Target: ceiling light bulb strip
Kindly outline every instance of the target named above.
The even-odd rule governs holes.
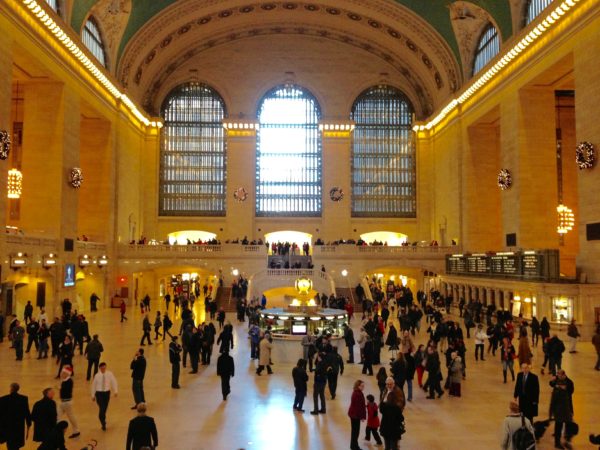
[[[135,104],[123,93],[119,89],[96,65],[69,36],[52,18],[36,0],[22,0],[22,2],[30,11],[35,18],[51,32],[54,36],[73,56],[99,83],[107,89],[114,98],[121,101],[139,122],[148,127],[162,128],[162,122],[155,120],[151,120],[145,116]]]
[[[429,130],[438,125],[453,110],[459,105],[464,103],[487,83],[495,77],[500,72],[522,52],[529,46],[536,41],[551,28],[554,28],[559,21],[564,18],[565,13],[582,0],[565,0],[545,17],[541,22],[519,41],[509,50],[504,53],[502,57],[497,57],[497,62],[493,65],[482,75],[470,84],[459,97],[453,99],[431,120],[425,124],[420,125],[416,125],[412,128],[415,132]]]

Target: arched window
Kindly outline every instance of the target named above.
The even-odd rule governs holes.
[[[477,73],[491,60],[497,55],[500,49],[500,42],[497,29],[493,25],[489,24],[484,30],[479,40],[475,54],[473,69],[473,76]]]
[[[527,6],[526,20],[526,24],[528,24],[534,20],[541,12],[551,4],[553,0],[529,0]]]
[[[257,137],[256,168],[256,216],[317,216],[321,214],[321,168],[322,164],[321,139],[318,124],[320,117],[320,107],[312,94],[301,87],[289,85],[272,88],[261,101],[258,112],[259,128]]]
[[[402,92],[393,87],[383,85],[370,88],[362,93],[355,101],[351,113],[351,118],[355,123],[352,146],[352,217],[416,217],[416,169],[415,146],[412,128],[413,116],[413,109],[409,101]]]
[[[225,216],[226,204],[226,147],[222,122],[226,115],[224,101],[217,92],[208,86],[197,83],[188,83],[173,90],[162,104],[162,115],[164,122],[161,138],[159,210],[161,216]]]
[[[46,1],[55,12],[59,13],[59,4],[58,0],[46,0]]]
[[[82,39],[84,44],[97,59],[103,67],[107,67],[106,62],[106,58],[104,44],[100,31],[93,17],[90,17],[86,22],[82,31]]]

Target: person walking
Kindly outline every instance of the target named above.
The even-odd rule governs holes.
[[[571,322],[568,327],[567,331],[567,335],[569,338],[569,353],[575,353],[577,352],[576,347],[577,341],[580,336],[580,334],[577,327],[575,319],[572,319]]]
[[[234,359],[229,354],[228,350],[226,348],[225,351],[221,353],[217,360],[217,375],[221,377],[221,385],[223,400],[226,401],[228,396],[231,392],[230,383],[230,378],[234,376],[235,370]]]
[[[370,336],[367,335],[366,338],[363,351],[363,365],[362,374],[367,374],[372,377],[373,374],[373,361],[375,352],[374,349],[374,345],[373,341]]]
[[[363,392],[365,385],[362,380],[355,381],[350,404],[348,411],[348,415],[351,423],[351,429],[350,450],[361,450],[358,442],[358,438],[360,434],[360,422],[366,420],[366,408],[365,397]]]
[[[143,321],[143,335],[140,344],[141,346],[145,346],[144,342],[147,338],[148,345],[152,345],[150,333],[151,331],[151,324],[149,319],[148,314],[145,314]]]
[[[550,412],[551,416],[555,421],[554,438],[555,444],[555,448],[559,449],[570,448],[570,444],[571,436],[569,432],[569,426],[573,421],[573,417],[574,413],[572,397],[574,390],[574,382],[568,378],[564,370],[559,369],[556,376],[553,376],[549,384],[553,389],[550,404]],[[561,444],[561,439],[563,432],[563,427],[565,433],[566,447]]]
[[[33,442],[43,442],[51,433],[57,423],[57,406],[54,397],[55,393],[52,388],[47,388],[43,390],[43,397],[33,405],[31,416],[34,425]]]
[[[558,369],[562,369],[562,355],[565,351],[565,347],[563,341],[558,338],[557,334],[554,334],[548,341],[547,347],[549,363],[549,370],[552,375],[556,375]]]
[[[59,364],[58,374],[56,378],[60,378],[62,372],[64,367],[69,367],[71,376],[74,374],[73,365],[74,348],[71,339],[69,335],[65,335],[63,341],[60,345],[57,356],[57,364]]]
[[[425,385],[429,390],[429,395],[425,398],[430,399],[435,399],[434,393],[437,393],[439,398],[443,397],[444,392],[440,385],[442,376],[441,369],[441,364],[438,352],[432,347],[429,347],[425,367],[428,374],[428,378]]]
[[[505,417],[502,427],[502,433],[501,450],[516,450],[513,444],[513,437],[516,432],[524,426],[530,433],[534,434],[534,429],[530,420],[520,413],[519,404],[514,401],[510,401],[509,408],[510,414]]]
[[[10,334],[12,340],[12,344],[16,354],[16,360],[20,362],[23,358],[23,344],[25,333],[25,329],[23,328],[18,320],[14,320],[14,325]]]
[[[325,362],[327,374],[327,382],[332,400],[334,400],[336,396],[338,377],[338,375],[343,375],[344,369],[344,365],[342,357],[338,354],[337,347],[333,347],[325,356]]]
[[[94,377],[91,388],[92,401],[94,401],[98,404],[99,410],[99,418],[102,430],[106,432],[106,414],[109,404],[111,393],[116,397],[118,394],[118,387],[116,379],[111,371],[107,370],[107,366],[105,362],[99,364],[99,372]]]
[[[169,360],[172,368],[171,375],[171,387],[174,389],[180,389],[179,383],[180,367],[181,357],[180,355],[182,350],[181,346],[177,342],[177,336],[175,335],[171,337],[172,341],[169,345]]]
[[[144,356],[144,349],[140,348],[135,354],[133,359],[130,364],[132,383],[132,389],[135,405],[131,407],[132,410],[136,409],[137,405],[141,403],[145,403],[145,397],[143,383],[147,366],[145,357]]]
[[[0,398],[0,435],[3,435],[8,450],[17,450],[25,446],[25,441],[32,423],[28,400],[27,396],[19,394],[20,386],[18,383],[11,383],[9,394]]]
[[[502,366],[503,374],[503,381],[506,385],[507,379],[507,371],[510,370],[512,376],[512,380],[515,381],[514,368],[514,361],[516,354],[514,347],[508,338],[504,338],[502,344],[500,351],[500,357]]]
[[[348,359],[346,362],[350,364],[354,364],[354,345],[356,344],[353,331],[347,324],[343,324],[344,332],[344,338],[345,344],[348,350]]]
[[[78,428],[78,424],[73,409],[73,382],[72,377],[73,371],[71,366],[67,365],[61,370],[61,384],[59,394],[60,398],[60,402],[57,409],[58,416],[66,415],[72,428],[72,433],[68,438],[75,438],[81,435]]]
[[[29,353],[31,349],[32,345],[34,345],[37,352],[39,348],[38,334],[40,326],[38,322],[32,320],[27,324],[26,331],[28,338],[27,347],[24,353]]]
[[[102,345],[97,334],[95,334],[92,339],[87,345],[85,350],[85,354],[87,358],[88,363],[87,368],[86,380],[89,381],[92,375],[92,366],[93,368],[93,377],[98,373],[99,363],[101,355],[104,350]]]
[[[378,414],[378,406],[373,395],[370,394],[366,396],[367,402],[367,418],[366,433],[365,440],[370,441],[371,434],[372,434],[376,442],[377,447],[382,445],[381,437],[378,432],[378,429],[380,425],[380,422]]]
[[[525,363],[521,365],[521,371],[517,376],[517,380],[515,384],[514,392],[513,396],[515,401],[517,401],[521,412],[532,424],[534,419],[538,414],[538,408],[540,389],[538,376],[530,372],[530,365]]]
[[[307,383],[309,378],[305,368],[307,364],[306,360],[302,358],[298,360],[296,367],[292,371],[292,376],[294,384],[295,390],[295,396],[294,400],[293,409],[298,412],[304,412],[303,406],[304,400],[307,394]]]
[[[380,433],[384,440],[384,446],[385,450],[398,450],[398,444],[405,429],[404,427],[403,404],[401,396],[402,392],[399,388],[390,390],[384,400],[379,406],[382,416],[381,418]]]
[[[164,335],[160,333],[160,329],[162,326],[162,322],[161,315],[160,311],[157,311],[156,316],[154,323],[155,339],[155,341],[158,341],[159,337]]]
[[[448,376],[449,380],[449,396],[461,397],[461,383],[463,375],[463,370],[464,366],[461,358],[456,351],[451,353],[451,361],[449,365],[449,372]]]
[[[533,355],[529,344],[529,340],[527,336],[520,336],[519,340],[518,355],[519,365],[521,366],[524,364],[531,365]]]
[[[127,307],[124,299],[122,299],[121,302],[119,309],[120,309],[120,322],[126,321],[128,320],[126,316],[125,315]]]
[[[131,420],[129,423],[126,442],[126,450],[133,450],[152,449],[158,447],[158,437],[157,428],[154,419],[146,415],[146,403],[139,403],[137,407],[138,416]]]
[[[263,338],[259,344],[259,365],[255,373],[260,376],[263,370],[266,368],[269,375],[273,373],[270,365],[271,363],[271,349],[272,351],[271,337],[269,333],[265,333]]]
[[[310,414],[314,415],[326,413],[325,388],[327,381],[326,368],[322,353],[318,353],[316,357],[314,374],[313,395],[313,399],[314,407]],[[321,403],[321,407],[319,410],[319,398]]]

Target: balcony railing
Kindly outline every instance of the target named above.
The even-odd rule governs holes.
[[[193,244],[187,245],[177,245],[159,244],[155,245],[145,244],[123,244],[119,246],[119,257],[133,256],[140,257],[170,257],[181,254],[192,255],[201,255],[204,257],[211,257],[238,256],[242,255],[266,257],[267,251],[265,246],[261,245],[248,245],[232,244],[210,245],[197,245]]]

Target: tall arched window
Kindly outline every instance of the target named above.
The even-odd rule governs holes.
[[[403,93],[394,87],[382,85],[367,89],[355,100],[351,113],[351,118],[355,123],[352,146],[352,217],[416,217],[416,161],[415,146],[412,128],[413,116],[413,109],[409,101]]]
[[[102,66],[107,67],[104,43],[98,26],[94,18],[90,17],[86,22],[82,31],[82,39],[84,44],[97,59],[101,64]]]
[[[529,0],[527,6],[526,20],[526,24],[528,24],[534,20],[541,12],[551,4],[553,0]]]
[[[312,94],[301,87],[289,85],[272,88],[261,101],[258,112],[259,128],[257,137],[256,188],[256,216],[317,216],[321,214],[321,168],[322,164],[321,139],[318,124],[320,117],[320,107]]]
[[[226,115],[224,102],[220,95],[210,87],[200,83],[189,83],[173,89],[162,105],[162,115],[164,122],[161,139],[159,214],[163,216],[224,216],[226,208],[226,147],[222,122]]]
[[[55,12],[59,13],[59,5],[58,0],[46,0],[46,1]]]
[[[490,61],[499,53],[500,47],[500,42],[497,29],[493,25],[489,24],[484,30],[478,42],[475,54],[473,69],[473,76],[477,73]]]

